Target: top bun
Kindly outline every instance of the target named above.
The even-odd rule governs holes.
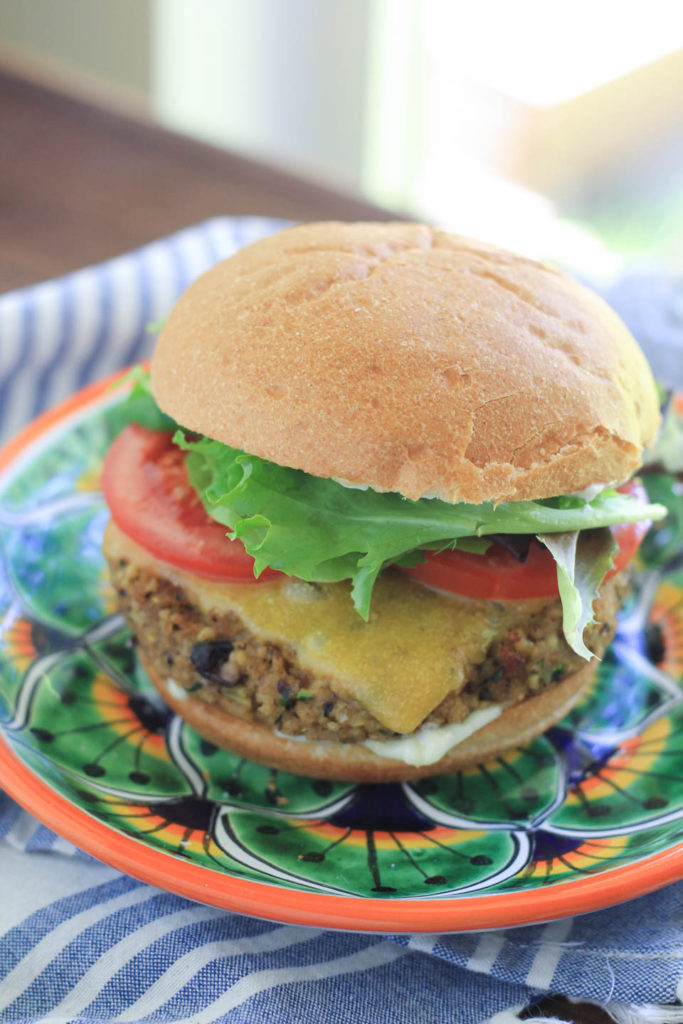
[[[186,428],[283,465],[416,499],[427,496],[468,503],[541,498],[624,480],[640,465],[643,448],[652,442],[659,422],[657,392],[644,356],[622,322],[600,298],[554,268],[463,237],[411,223],[321,223],[293,227],[251,245],[203,275],[180,297],[160,337],[152,365],[152,388],[159,405]]]

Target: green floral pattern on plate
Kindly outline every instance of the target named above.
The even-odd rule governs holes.
[[[99,546],[108,515],[97,487],[102,456],[123,421],[118,399],[108,394],[62,422],[25,451],[0,477],[0,728],[5,739],[28,767],[68,800],[118,832],[135,837],[165,855],[182,858],[216,872],[301,891],[396,899],[528,891],[615,868],[672,847],[683,840],[683,576],[674,554],[681,549],[667,524],[649,542],[615,641],[585,699],[561,724],[530,744],[477,768],[401,786],[358,786],[299,778],[244,761],[206,742],[165,708],[137,661],[128,633],[116,611]],[[680,502],[672,479],[656,479],[657,496]]]

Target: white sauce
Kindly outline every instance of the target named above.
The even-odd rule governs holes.
[[[599,494],[603,491],[609,488],[616,487],[618,484],[610,483],[597,483],[599,484],[590,485],[582,490],[577,492],[574,492],[572,496],[580,498],[587,502],[592,501]]]
[[[348,489],[365,491],[371,489],[370,485],[366,485],[352,482],[345,480],[341,478],[337,478],[333,477],[332,480],[335,482]]]
[[[413,734],[398,738],[384,741],[368,740],[364,745],[380,756],[402,761],[410,765],[418,767],[434,763],[441,759],[451,748],[459,744],[500,715],[502,708],[499,704],[473,711],[464,721],[440,727],[424,726]]]
[[[177,700],[186,700],[188,697],[188,692],[182,687],[172,678],[167,678],[166,683],[167,690],[171,696]]]
[[[471,713],[464,721],[441,727],[435,726],[424,726],[415,733],[386,741],[369,740],[362,744],[380,756],[402,761],[407,764],[417,767],[434,763],[441,759],[446,753],[499,716],[504,708],[500,705],[492,705]],[[275,729],[275,734],[283,739],[304,743],[332,743],[337,741],[327,740],[312,741],[303,736],[285,734]]]

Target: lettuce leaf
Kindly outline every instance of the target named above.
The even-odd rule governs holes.
[[[644,465],[649,466],[660,466],[668,473],[674,474],[683,472],[683,410],[679,406],[673,394],[669,393],[663,405],[661,425],[654,446],[645,452]]]
[[[134,422],[153,430],[175,432],[179,425],[173,418],[162,412],[154,399],[151,390],[149,372],[140,365],[135,365],[116,383],[115,387],[130,386],[130,391],[122,405],[122,412],[128,422]]]
[[[581,657],[590,660],[592,654],[583,641],[584,630],[593,620],[593,602],[598,596],[600,586],[607,572],[611,569],[618,546],[611,532],[607,528],[583,533],[576,532],[538,535],[538,539],[545,545],[553,556],[557,566],[558,586],[563,609],[563,631],[568,644]]]
[[[188,451],[189,476],[210,515],[229,529],[231,536],[241,539],[250,555],[254,557],[257,576],[268,566],[309,581],[325,582],[351,579],[353,603],[361,616],[367,621],[374,582],[383,568],[420,549],[456,547],[460,539],[483,537],[492,533],[561,534],[597,529],[614,523],[663,518],[667,509],[607,489],[588,502],[572,496],[543,500],[474,505],[449,503],[436,499],[407,500],[400,495],[353,488],[278,465],[205,438],[195,441],[178,432],[174,440]],[[567,552],[559,552],[566,595],[578,590]]]

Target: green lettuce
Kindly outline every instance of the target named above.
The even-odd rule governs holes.
[[[115,387],[129,386],[130,390],[126,399],[122,406],[122,410],[127,422],[134,422],[153,430],[173,432],[178,428],[178,424],[173,418],[162,412],[153,397],[151,390],[149,372],[140,365],[135,365],[116,383]]]
[[[568,538],[615,524],[662,518],[667,510],[608,488],[589,501],[571,495],[546,500],[479,504],[452,504],[436,499],[407,500],[399,494],[347,487],[331,479],[317,478],[298,470],[283,467],[206,438],[191,440],[178,430],[174,440],[188,452],[188,473],[209,514],[227,527],[232,537],[239,538],[254,559],[256,576],[269,567],[308,581],[328,582],[350,579],[354,605],[363,619],[368,620],[374,580],[390,564],[416,564],[423,549],[471,548],[472,540],[496,533],[537,534],[558,563],[558,581],[565,610],[565,624],[568,641],[583,657],[590,656],[581,639],[585,625],[590,621],[596,576],[601,573],[598,586],[611,564],[611,544],[592,558],[577,557],[584,545]]]
[[[583,641],[584,630],[593,620],[593,602],[597,598],[600,586],[606,574],[612,567],[618,545],[608,528],[580,533],[575,532],[539,535],[538,539],[547,547],[555,560],[557,568],[558,587],[563,609],[563,631],[568,644],[580,656],[588,660],[593,656]]]
[[[645,452],[644,461],[645,466],[661,466],[666,472],[674,474],[683,472],[683,415],[678,406],[673,395],[668,395],[663,403],[662,420],[655,444]]]

